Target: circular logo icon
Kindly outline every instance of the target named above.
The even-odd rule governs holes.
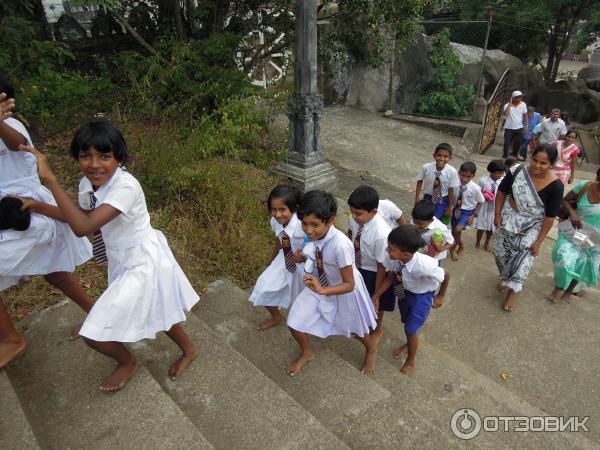
[[[477,436],[481,430],[481,417],[477,412],[471,409],[465,408],[466,409],[461,409],[455,412],[451,419],[451,429],[455,436],[464,440],[470,440]]]

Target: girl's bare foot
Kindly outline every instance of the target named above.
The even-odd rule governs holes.
[[[182,356],[170,366],[168,373],[169,378],[172,380],[176,380],[183,372],[189,365],[193,360],[195,360],[199,353],[199,351],[195,346],[194,348],[183,352]]]
[[[396,359],[400,358],[400,357],[408,352],[408,344],[404,344],[399,347],[393,350],[392,353],[393,357]]]
[[[481,243],[477,242],[476,241],[475,248],[480,248],[480,244]]]
[[[0,369],[6,365],[11,361],[23,353],[27,346],[26,340],[22,339],[17,340],[19,341],[14,341],[10,342],[6,341],[0,342]]]
[[[79,333],[83,323],[82,323],[71,329],[69,337],[69,340],[73,341],[78,339],[80,338],[80,334]]]
[[[409,361],[407,360],[400,370],[400,372],[406,375],[408,375],[413,372],[414,368],[414,363],[409,363]]]
[[[281,317],[267,319],[259,323],[260,324],[256,327],[258,331],[263,331],[270,328],[278,325],[284,322],[285,318],[283,316],[279,316]]]
[[[552,292],[546,299],[552,303],[556,303],[558,301],[559,297],[563,292],[561,289],[557,288],[555,288]]]
[[[139,367],[137,360],[133,359],[130,363],[123,365],[117,365],[116,369],[102,382],[98,389],[102,392],[115,392],[125,387],[126,385],[133,376]]]
[[[364,375],[372,375],[375,371],[377,351],[376,349],[371,351],[366,351],[365,358],[361,372]]]
[[[453,261],[457,261],[458,259],[458,251],[454,248],[450,250],[450,254]]]
[[[514,298],[511,296],[507,296],[507,298],[503,306],[503,309],[508,312],[512,312],[515,308],[514,302]]]
[[[315,356],[315,352],[309,351],[311,352],[306,352],[301,354],[298,358],[288,364],[287,373],[291,376],[295,376],[300,373],[304,365],[313,360]]]
[[[486,242],[484,245],[484,249],[486,252],[490,252],[489,243],[490,242]]]

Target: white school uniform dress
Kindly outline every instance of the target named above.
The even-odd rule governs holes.
[[[332,226],[326,235],[318,241],[314,241],[316,246],[323,254],[323,269],[330,287],[342,283],[340,269],[352,265],[355,286],[352,292],[340,295],[325,296],[317,294],[307,287],[300,294],[293,303],[289,313],[287,323],[292,329],[324,338],[333,335],[341,335],[349,337],[353,333],[361,337],[377,327],[376,319],[377,315],[361,275],[354,263],[354,251],[353,244],[343,232]]]
[[[379,201],[378,208],[378,213],[385,221],[387,223],[391,230],[395,229],[398,225],[398,220],[402,217],[403,213],[391,200],[385,199]]]
[[[455,193],[456,195],[456,190],[460,185],[460,181],[457,170],[448,164],[446,164],[441,172],[440,178],[442,194],[442,197],[448,196],[448,188],[455,188]],[[425,194],[432,195],[433,191],[433,187],[436,177],[436,162],[424,164],[416,179],[417,181],[422,180],[422,192]]]
[[[409,262],[405,264],[402,270],[402,282],[405,290],[416,294],[425,293],[432,291],[437,291],[444,279],[445,275],[444,271],[438,264],[436,259],[424,254],[417,252]],[[400,265],[399,261],[390,259],[388,254],[384,263],[387,271],[392,272],[396,272],[400,269]]]
[[[383,218],[376,214],[371,220],[364,225],[360,237],[361,269],[373,272],[377,272],[377,263],[383,263],[385,257],[388,239],[391,230],[389,226]],[[351,232],[353,245],[358,232],[359,226],[352,218],[348,222],[348,228]]]
[[[22,231],[10,230],[0,231],[0,291],[17,283],[22,276],[44,275],[56,272],[73,272],[76,266],[83,264],[92,257],[91,244],[87,238],[77,238],[66,223],[33,213],[29,230]],[[0,138],[0,198],[10,195],[32,198],[45,203],[57,205],[50,191],[41,184],[37,171],[37,162],[35,156],[27,152],[10,150]],[[26,138],[27,145],[33,145],[25,127],[17,120],[11,117],[4,120],[5,124],[13,128]]]
[[[485,201],[479,185],[471,180],[468,182],[463,191],[461,209],[470,211],[475,209],[478,203],[484,203]],[[459,186],[456,191],[455,201],[458,199],[458,195],[462,186]]]
[[[277,255],[268,267],[259,277],[249,299],[256,306],[270,306],[288,308],[293,301],[304,288],[303,278],[304,274],[304,263],[296,264],[296,270],[292,274],[286,267],[283,249],[280,249]],[[302,250],[304,235],[300,221],[295,213],[294,213],[285,228],[272,217],[270,223],[272,229],[280,243],[282,242],[282,236],[284,231],[289,236],[291,245],[292,251]]]
[[[444,244],[454,244],[454,239],[451,232],[445,224],[435,217],[434,216],[433,220],[421,234],[422,237],[427,244],[429,244],[431,240],[432,235],[436,229],[440,229],[442,231],[444,238]],[[446,250],[437,254],[433,258],[438,260],[442,260],[447,257],[448,251]],[[428,249],[425,247],[425,251]]]
[[[481,230],[491,231],[495,230],[494,222],[495,212],[495,201],[490,201],[492,202],[485,201],[480,209],[477,219],[476,217],[473,224],[476,229]],[[482,191],[486,190],[491,192],[496,196],[498,187],[501,182],[503,177],[495,181],[489,176],[482,177],[479,181],[479,185]]]
[[[119,210],[120,214],[101,228],[108,261],[108,287],[96,302],[87,317],[80,331],[81,335],[97,341],[135,342],[145,338],[154,338],[158,331],[167,331],[175,324],[185,321],[185,312],[190,310],[199,298],[175,259],[163,234],[151,227],[143,191],[139,183],[132,175],[118,168],[111,179],[94,192],[97,201],[96,208],[103,204],[108,204]],[[90,192],[94,191],[88,178],[82,178],[79,187],[79,202],[82,209],[90,210]]]

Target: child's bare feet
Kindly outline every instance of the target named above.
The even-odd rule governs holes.
[[[311,351],[307,352],[304,352],[296,359],[288,364],[287,373],[291,376],[295,376],[300,373],[300,372],[305,365],[314,359],[315,353]]]
[[[514,301],[514,295],[508,294],[505,300],[503,307],[504,310],[508,312],[512,312],[515,308]]]
[[[480,248],[480,244],[478,241],[475,245],[475,248]]]
[[[181,357],[170,366],[168,373],[169,378],[172,380],[176,380],[183,372],[187,368],[191,362],[195,360],[199,354],[198,348],[194,347],[188,350],[184,351]]]
[[[413,372],[414,368],[414,363],[410,362],[407,360],[400,370],[400,372],[406,375],[408,375]]]
[[[560,295],[564,292],[560,289],[558,288],[555,288],[552,292],[546,299],[552,303],[556,303],[559,299]]]
[[[125,387],[126,385],[133,376],[139,367],[139,363],[134,358],[130,363],[123,365],[117,365],[116,369],[102,382],[98,389],[102,392],[115,392]]]
[[[453,261],[457,261],[458,260],[458,256],[459,250],[458,251],[455,247],[450,250],[450,254]]]
[[[484,249],[486,252],[490,252],[491,251],[489,247],[489,242],[486,242],[484,245]]]
[[[404,344],[399,347],[394,349],[392,352],[393,357],[396,359],[400,358],[400,357],[408,352],[408,344]]]
[[[282,316],[278,316],[280,317],[267,319],[259,323],[260,324],[256,327],[258,331],[263,331],[270,328],[278,325],[284,322],[285,320],[286,319]]]
[[[382,332],[381,328],[377,328],[376,330],[371,333],[371,337],[373,345],[377,348],[382,336]]]
[[[17,357],[26,349],[27,345],[26,341],[23,339],[12,341],[6,341],[0,342],[0,369],[6,365],[11,361]]]
[[[71,329],[69,336],[69,340],[73,341],[78,339],[80,338],[80,334],[79,333],[83,324],[83,323],[80,324]]]
[[[376,346],[375,349],[370,351],[366,351],[365,356],[364,362],[361,371],[362,375],[370,375],[374,374],[376,365],[376,361],[377,351]]]
[[[503,294],[507,292],[508,290],[508,288],[504,286],[500,283],[498,283],[496,287],[496,289],[499,293],[503,293]]]

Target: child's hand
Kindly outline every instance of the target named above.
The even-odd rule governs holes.
[[[15,106],[15,101],[11,98],[7,98],[7,95],[4,93],[0,93],[0,121],[3,121],[12,115],[12,111]]]
[[[47,180],[54,177],[54,174],[47,160],[46,156],[39,152],[37,149],[22,144],[18,146],[20,150],[31,153],[35,156],[37,160],[38,170],[39,175],[43,180]]]
[[[452,208],[450,205],[444,213],[443,216],[446,217],[451,217],[452,215]]]
[[[318,280],[315,276],[311,275],[304,275],[303,280],[306,286],[308,287],[315,292],[315,293],[320,294],[322,290],[322,287]]]
[[[442,296],[438,294],[434,297],[434,301],[432,307],[435,309],[440,308],[442,305],[443,307],[444,300],[444,296]]]
[[[293,253],[293,258],[296,263],[301,263],[306,261],[306,258],[302,255],[302,251],[299,249]]]
[[[375,311],[377,311],[379,310],[380,296],[375,296],[375,295],[371,297],[371,299],[375,309]]]
[[[40,203],[40,202],[34,199],[23,197],[17,197],[18,199],[22,201],[23,205],[22,204],[21,210],[26,210],[30,212],[35,212],[37,211],[37,207]]]
[[[475,217],[476,216],[472,215],[468,217],[466,221],[467,225],[472,225],[474,221]]]

